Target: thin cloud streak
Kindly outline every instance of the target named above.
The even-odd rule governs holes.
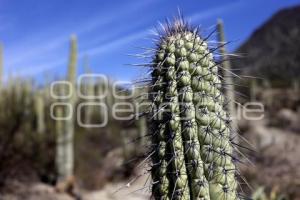
[[[203,11],[204,12],[194,14],[188,17],[191,21],[197,21],[209,18],[221,13],[227,12],[242,5],[243,2],[241,1],[235,1],[237,2],[233,2],[233,3],[218,7]]]
[[[129,35],[125,37],[106,44],[86,51],[83,54],[94,55],[101,53],[110,51],[121,45],[128,44],[128,43],[141,38],[151,31],[144,30]],[[201,13],[197,13],[188,17],[191,21],[196,21],[212,17],[215,15],[228,11],[240,5],[241,5],[241,1],[239,1],[228,5],[215,8],[205,11]],[[152,26],[152,28],[148,28],[148,30],[155,31]]]
[[[118,15],[113,14],[106,16],[96,16],[89,20],[87,22],[84,27],[84,28],[81,27],[76,33],[79,35],[84,34],[87,32],[93,31],[95,29],[109,24],[116,20],[120,20],[120,16],[125,16],[150,4],[158,0],[148,0],[146,1],[141,1],[137,3],[136,2],[129,4],[128,3],[126,8],[122,7],[120,12],[118,12]]]
[[[47,34],[43,36],[43,33],[48,33],[48,31],[45,31],[39,35],[34,35],[30,38],[47,38],[47,42],[41,43],[35,40],[36,39],[24,41],[12,48],[8,48],[6,52],[7,58],[6,66],[11,70],[9,72],[18,70],[18,74],[24,74],[23,71],[25,72],[28,71],[30,67],[27,68],[28,70],[23,70],[18,67],[27,63],[32,63],[32,59],[38,57],[47,53],[53,52],[57,49],[61,49],[68,41],[68,32],[62,33],[57,30],[61,36],[50,39],[47,36]],[[105,29],[105,27],[114,21],[119,19],[120,15],[125,16],[132,12],[132,11],[140,9],[147,6],[155,1],[146,0],[148,1],[142,1],[139,3],[134,2],[130,4],[126,4],[126,7],[120,7],[118,15],[112,14],[104,16],[100,15],[96,16],[89,20],[82,26],[75,31],[78,36],[82,37],[86,34],[98,28],[102,28]],[[56,67],[60,62],[52,62],[52,60],[45,60],[44,63],[55,63]],[[49,69],[49,64],[44,65],[45,69]],[[37,71],[41,71],[40,69],[44,67],[39,67]],[[36,71],[35,69],[31,71]]]
[[[128,36],[118,39],[112,42],[109,42],[103,45],[87,50],[82,53],[84,55],[89,55],[93,56],[102,53],[108,53],[108,52],[113,50],[122,45],[127,44],[133,41],[137,40],[141,38],[147,34],[147,31],[143,30],[145,31],[140,31],[136,33],[128,35]]]
[[[114,50],[122,45],[125,45],[131,42],[135,41],[144,37],[149,33],[150,28],[148,29],[144,29],[120,38],[113,41],[107,41],[102,45],[98,46],[82,51],[79,55],[80,57],[84,55],[94,56],[103,53],[108,53]],[[23,61],[28,59],[28,57],[37,56],[45,53],[46,52],[50,52],[65,45],[69,38],[63,37],[59,37],[52,40],[52,41],[44,44],[43,47],[37,48],[41,45],[36,46],[33,51],[27,52],[24,56],[24,51],[19,58],[8,64],[11,69],[14,69],[14,65],[18,64],[22,64]],[[37,67],[29,67],[25,69],[20,69],[19,67],[18,73],[19,75],[32,76],[39,74],[47,70],[52,69],[67,63],[67,57],[64,59],[57,59],[56,61],[50,60],[46,60]],[[207,10],[200,13],[196,13],[187,17],[189,19],[193,22],[209,18],[221,13],[226,12],[241,5],[241,1],[237,1],[228,5],[218,7]],[[89,23],[85,26],[80,28],[78,35],[84,36],[87,33],[97,28],[103,27],[113,21],[117,17],[110,16],[106,16],[107,21],[101,21],[95,20]],[[144,3],[134,7],[137,9],[146,5],[150,2]],[[123,13],[129,13],[128,11]]]

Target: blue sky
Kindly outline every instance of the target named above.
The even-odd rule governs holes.
[[[232,51],[248,38],[254,30],[262,24],[277,11],[285,7],[300,4],[300,0],[212,0],[208,1],[196,0],[112,0],[108,1],[100,0],[25,0],[0,0],[0,41],[4,44],[5,68],[5,76],[20,76],[33,77],[40,80],[63,76],[66,71],[68,59],[69,39],[71,34],[76,34],[78,38],[79,52],[79,58],[78,63],[79,73],[83,72],[84,57],[88,56],[91,70],[96,73],[104,73],[117,80],[135,80],[145,75],[145,71],[137,67],[131,67],[123,64],[132,63],[142,63],[145,61],[126,55],[143,51],[135,47],[141,46],[152,47],[151,39],[151,31],[158,23],[166,18],[171,18],[177,14],[178,6],[189,21],[196,25],[201,25],[205,30],[209,30],[215,23],[218,18],[222,18],[225,25],[226,39],[233,42],[227,48]]]

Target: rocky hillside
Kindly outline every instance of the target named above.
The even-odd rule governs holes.
[[[238,68],[243,68],[242,74],[249,74],[270,79],[278,82],[288,81],[292,79],[299,79],[300,75],[300,6],[284,9],[280,11],[273,16],[264,24],[256,30],[244,44],[237,49],[237,52],[246,56],[233,62],[233,67]]]

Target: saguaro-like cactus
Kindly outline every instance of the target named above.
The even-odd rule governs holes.
[[[300,84],[299,86],[300,81],[298,79],[294,79],[293,81],[292,79],[292,87],[296,95],[299,95],[299,90]]]
[[[65,137],[66,141],[65,146],[66,158],[65,156],[66,173],[66,177],[72,176],[74,172],[74,132],[75,110],[75,105],[77,96],[76,95],[76,85],[77,53],[77,41],[76,36],[71,36],[70,56],[68,74],[68,81],[71,83],[72,93],[68,103],[71,105],[72,109],[71,117],[67,120],[66,121],[65,128],[65,132],[66,136]]]
[[[254,79],[250,81],[250,87],[249,85],[250,89],[250,100],[251,102],[255,102],[256,100],[256,96],[258,92],[258,88],[256,79]]]
[[[55,159],[58,177],[59,181],[62,181],[65,176],[66,172],[65,165],[65,150],[64,145],[65,141],[64,132],[64,124],[62,120],[60,120],[64,115],[63,109],[62,107],[58,107],[56,110],[55,114],[57,118],[59,118],[60,119],[55,121],[56,140],[56,155]]]
[[[90,97],[87,99],[85,99],[85,102],[90,103],[92,103],[96,100],[93,98],[91,99],[92,96],[95,96],[95,92],[94,81],[92,77],[90,77],[83,83],[84,93],[86,95]],[[84,110],[84,118],[85,124],[91,124],[91,122],[93,118],[94,115],[93,108],[91,105],[87,105]],[[92,73],[89,66],[88,59],[86,56],[84,64],[84,68],[85,74],[92,74]]]
[[[3,69],[3,47],[1,43],[0,44],[0,89],[2,89],[2,83],[3,79],[2,81]]]
[[[32,129],[32,120],[33,98],[33,93],[32,82],[31,80],[27,80],[22,84],[24,85],[18,86],[22,88],[21,89],[22,95],[20,99],[24,106],[23,110],[25,118],[25,123],[24,125],[25,131],[29,133]]]
[[[77,54],[77,40],[75,36],[72,36],[71,39],[70,52],[70,56],[68,72],[68,78],[67,80],[70,84],[70,88],[71,96],[69,99],[63,100],[72,108],[70,110],[65,109],[58,114],[64,113],[65,116],[71,115],[64,120],[62,125],[58,125],[63,129],[64,132],[57,130],[57,150],[56,152],[57,168],[59,176],[58,178],[59,182],[65,181],[73,175],[74,169],[74,127],[75,113],[76,93],[76,76]],[[61,92],[64,96],[66,91]],[[61,122],[57,122],[58,124]]]
[[[37,132],[41,134],[43,134],[45,131],[45,122],[44,105],[44,99],[42,94],[39,90],[35,96],[35,101],[34,99],[35,107],[36,118],[37,126]]]
[[[77,64],[77,39],[75,35],[72,35],[71,38],[70,54],[68,70],[68,76],[67,80],[74,85],[76,84],[76,80]]]
[[[266,93],[263,93],[268,95],[264,95],[264,102],[267,109],[273,108],[272,107],[273,102],[272,91],[272,86],[271,82],[267,79],[264,79],[262,83],[263,88],[265,92]]]
[[[218,67],[214,61],[212,53],[208,48],[207,42],[200,37],[197,30],[191,28],[182,20],[178,20],[172,25],[167,25],[158,43],[153,62],[151,63],[152,71],[152,80],[150,100],[153,102],[151,111],[150,120],[152,139],[152,148],[151,152],[152,164],[151,172],[153,181],[152,194],[155,199],[171,199],[190,200],[201,199],[222,199],[227,200],[238,199],[237,191],[236,170],[233,157],[233,149],[230,137],[231,130],[229,116],[224,107],[226,103],[221,92],[221,82],[217,73]]]
[[[225,94],[229,101],[228,106],[228,110],[230,114],[232,119],[231,122],[231,126],[233,135],[232,136],[234,139],[237,144],[238,142],[238,137],[236,133],[236,132],[238,128],[236,116],[237,115],[236,110],[235,103],[234,84],[233,80],[232,75],[230,72],[231,68],[231,64],[229,59],[227,53],[225,46],[225,37],[223,21],[219,19],[217,23],[218,35],[219,42],[221,43],[220,49],[222,65],[224,74],[225,88]]]

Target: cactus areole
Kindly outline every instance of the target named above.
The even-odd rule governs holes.
[[[154,199],[167,200],[175,199],[182,200],[210,199],[227,200],[238,199],[237,189],[236,170],[233,157],[233,146],[230,139],[230,120],[225,108],[225,101],[221,89],[221,81],[218,75],[218,67],[213,58],[212,51],[208,47],[207,42],[199,36],[197,29],[192,28],[181,20],[176,20],[173,25],[166,25],[158,43],[151,67],[152,84],[150,88],[151,114],[149,118],[151,127],[151,157],[152,195]]]

